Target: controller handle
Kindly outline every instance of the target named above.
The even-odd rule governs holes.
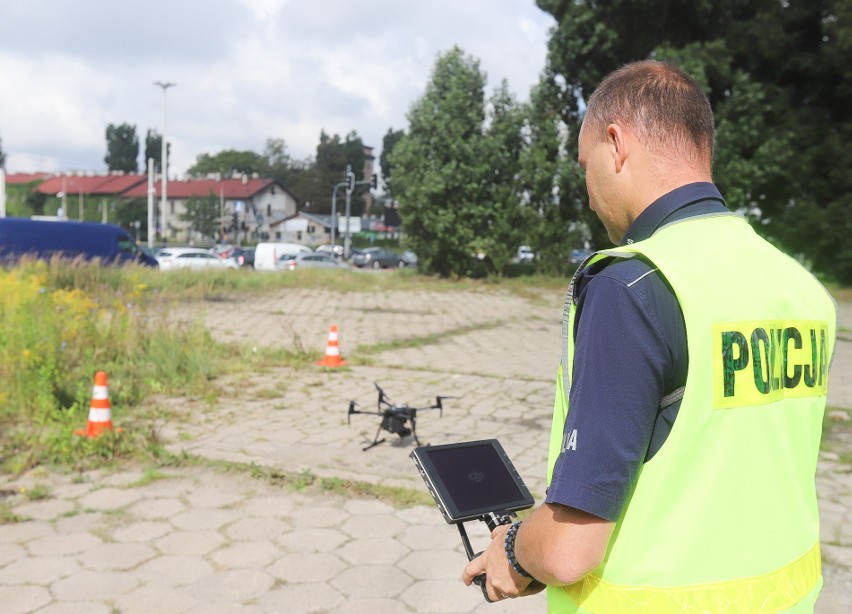
[[[498,526],[507,524],[511,524],[514,514],[502,512],[489,512],[478,518],[485,522],[491,532]],[[457,526],[462,538],[464,547],[469,561],[481,555],[482,551],[474,554],[462,522],[458,522]],[[481,574],[473,578],[473,583],[480,586],[484,597],[487,602],[492,603],[487,593],[486,582],[486,574]]]
[[[487,602],[491,603],[493,602],[489,597],[487,593],[486,582],[486,574],[481,574],[473,578],[473,583],[481,587],[482,592],[484,597]],[[474,556],[479,556],[483,552],[479,552]]]

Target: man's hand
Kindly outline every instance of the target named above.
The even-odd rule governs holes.
[[[486,592],[490,600],[495,601],[538,593],[543,590],[544,585],[523,576],[514,571],[505,555],[504,542],[510,525],[500,525],[493,530],[491,534],[492,540],[486,550],[468,563],[464,570],[462,579],[466,585],[470,585],[475,577],[484,573],[486,574]]]

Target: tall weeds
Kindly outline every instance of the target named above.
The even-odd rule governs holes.
[[[88,458],[111,458],[127,451],[130,438],[106,437],[91,441],[73,435],[73,428],[85,427],[95,371],[102,370],[108,373],[112,406],[127,412],[152,393],[199,388],[214,375],[215,365],[226,349],[214,343],[199,323],[177,329],[168,322],[168,304],[160,291],[152,290],[140,278],[150,273],[134,268],[118,269],[83,263],[33,262],[0,271],[0,470],[18,472],[40,463],[82,460]]]

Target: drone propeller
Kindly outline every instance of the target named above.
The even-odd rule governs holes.
[[[456,396],[452,396],[442,395],[436,397],[436,404],[431,408],[435,408],[439,409],[439,414],[442,418],[443,410],[443,399],[456,399],[462,397]]]
[[[357,410],[358,404],[354,400],[350,400],[347,416],[347,424],[351,424],[351,415],[359,413],[362,413]]]
[[[347,415],[347,424],[351,424],[351,415],[358,414],[383,415],[383,412],[379,411],[364,411],[360,409],[360,406],[355,400],[350,400]]]
[[[379,394],[377,405],[380,407],[382,403],[386,404],[391,405],[392,403],[391,399],[387,396],[383,389],[379,386],[377,382],[374,381],[374,385]]]

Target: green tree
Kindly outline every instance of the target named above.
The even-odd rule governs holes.
[[[135,174],[138,170],[139,144],[135,125],[125,123],[117,126],[110,123],[106,130],[107,153],[104,159],[109,171],[121,171]]]
[[[404,130],[399,130],[395,131],[390,127],[382,140],[382,151],[380,155],[380,165],[384,190],[388,197],[393,198],[392,178],[393,174],[393,167],[390,160],[390,157],[397,143],[402,139],[405,134]]]
[[[114,219],[109,220],[126,229],[135,239],[136,233],[135,223],[140,221],[140,227],[139,231],[141,237],[147,237],[147,198],[135,198],[126,200],[120,198],[114,205]]]
[[[276,138],[268,138],[263,152],[264,164],[265,167],[263,172],[265,177],[273,178],[285,185],[289,184],[300,169],[300,165],[291,159],[287,151],[286,143],[284,139]]]
[[[714,177],[731,208],[747,214],[756,229],[792,253],[801,254],[819,270],[845,283],[852,283],[852,246],[842,238],[852,225],[852,179],[845,152],[852,137],[850,114],[852,107],[852,4],[843,0],[787,0],[731,0],[687,2],[680,0],[615,0],[605,3],[588,0],[537,0],[538,6],[555,17],[557,22],[549,43],[549,62],[562,85],[558,94],[567,126],[577,121],[582,102],[606,74],[625,62],[647,58],[667,59],[681,66],[705,87],[716,117],[718,132]]]
[[[389,159],[394,168],[394,193],[400,204],[400,211],[407,236],[424,269],[442,276],[463,275],[468,271],[472,251],[489,204],[489,173],[483,133],[485,74],[480,70],[478,62],[456,47],[449,52],[439,55],[424,95],[413,104],[408,114],[409,130],[396,146]]]
[[[215,238],[219,225],[219,219],[220,215],[219,206],[219,200],[215,194],[211,193],[203,197],[190,197],[186,204],[186,211],[179,216],[180,220],[187,224],[190,231],[199,233],[203,238]]]
[[[487,167],[486,187],[488,196],[476,221],[476,251],[486,254],[490,273],[505,274],[519,246],[527,242],[533,217],[531,209],[522,202],[521,156],[525,146],[525,124],[528,110],[525,105],[520,104],[510,92],[507,81],[503,80],[490,99],[488,128],[484,140],[484,145]]]
[[[322,129],[316,151],[316,155],[314,161],[307,161],[296,177],[292,189],[301,201],[310,201],[312,213],[331,213],[332,193],[335,185],[344,181],[347,164],[350,165],[357,181],[363,181],[365,157],[363,141],[356,131],[351,131],[343,140],[337,133],[331,136]],[[359,215],[364,211],[365,203],[362,194],[366,191],[367,187],[359,187],[351,198],[351,215]],[[337,214],[341,214],[344,194],[343,190],[338,190]]]
[[[219,174],[224,178],[230,178],[238,174],[244,174],[263,173],[267,166],[265,159],[262,155],[252,151],[224,150],[216,154],[212,155],[205,153],[197,156],[195,164],[187,170],[190,175],[201,176],[209,174]]]
[[[602,225],[588,222],[587,216],[595,216],[586,205],[585,184],[577,159],[576,122],[567,125],[563,117],[558,85],[552,73],[546,68],[536,86],[532,89],[527,117],[527,140],[520,159],[522,185],[526,204],[531,213],[530,232],[526,241],[538,255],[538,270],[552,274],[564,274],[572,272],[568,257],[571,250],[587,241],[602,247],[607,243],[595,243],[606,238]],[[591,232],[599,226],[602,239]]]
[[[5,169],[6,155],[3,151],[2,146],[2,139],[0,139],[0,168]]]
[[[144,166],[147,173],[147,164],[149,159],[153,159],[154,163],[154,173],[160,173],[162,168],[162,136],[154,130],[150,129],[146,132]],[[167,144],[168,154],[170,154],[170,144]]]
[[[35,190],[31,190],[26,196],[25,203],[32,211],[32,215],[44,215],[45,211],[45,208],[48,196]]]
[[[275,180],[295,193],[293,186],[299,181],[299,177],[310,167],[309,163],[293,160],[288,154],[285,140],[278,138],[267,138],[263,155],[266,167],[261,176]]]

